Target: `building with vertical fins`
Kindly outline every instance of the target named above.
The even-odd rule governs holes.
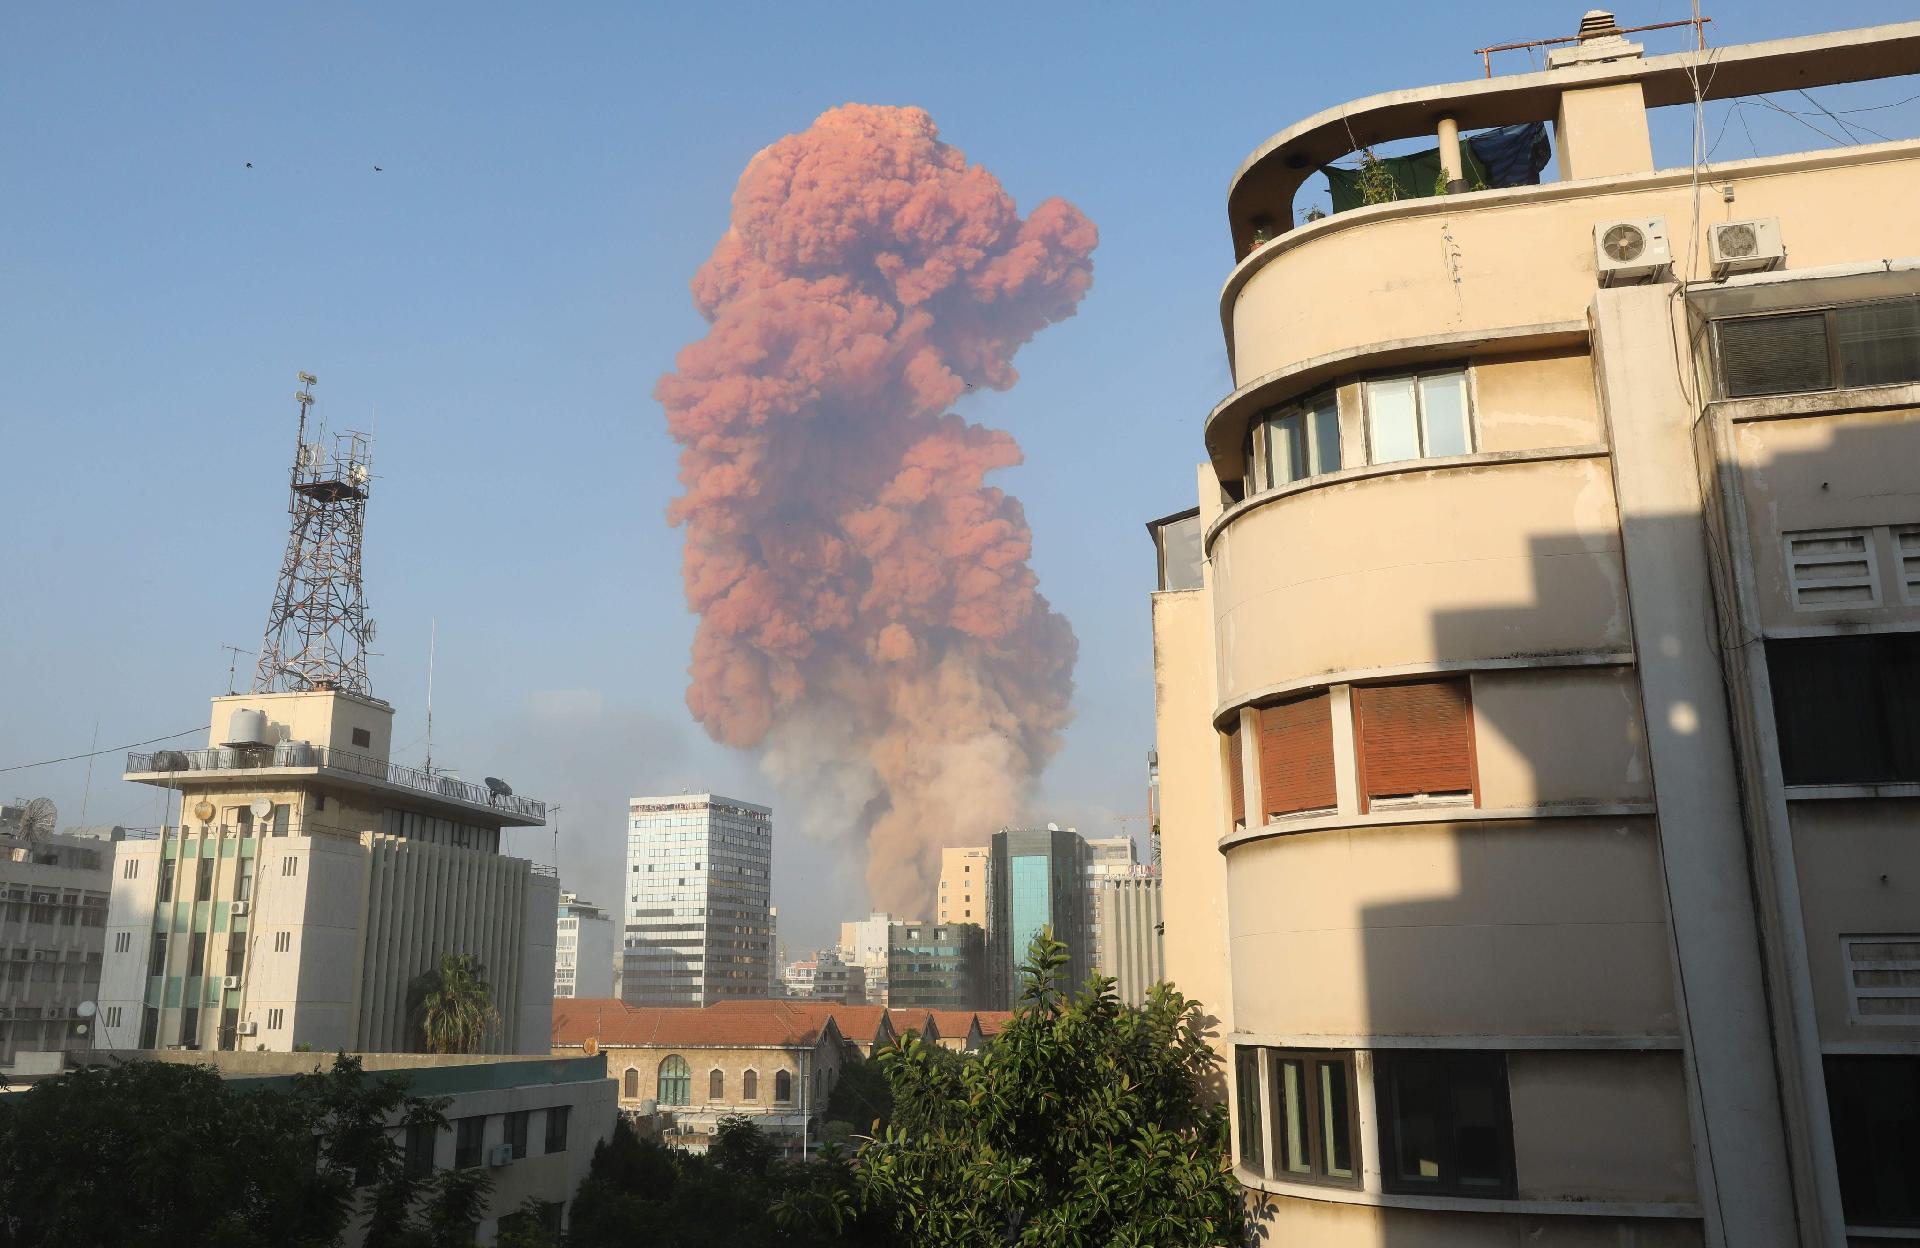
[[[1234,253],[1219,305],[1234,386],[1204,419],[1196,507],[1152,524],[1161,577],[1153,600],[1161,850],[1169,978],[1207,1006],[1227,1062],[1236,1173],[1262,1200],[1272,1241],[1317,1245],[1860,1245],[1920,1237],[1920,381],[1920,142],[1838,130],[1820,150],[1658,167],[1649,111],[1798,90],[1920,73],[1920,22],[1652,56],[1597,11],[1536,71],[1369,96],[1288,125],[1235,173],[1225,208]],[[1298,196],[1314,173],[1363,149],[1368,170],[1333,177],[1330,215]],[[1377,158],[1393,142],[1423,139],[1428,151]]]
[[[156,831],[127,834],[114,860],[101,991],[100,1047],[405,1052],[420,1047],[414,1010],[419,980],[447,954],[473,958],[492,987],[500,1022],[485,1040],[488,1053],[545,1053],[551,1012],[557,885],[551,869],[502,853],[503,830],[543,825],[546,807],[495,778],[477,785],[440,771],[401,765],[391,758],[393,707],[372,694],[364,653],[370,630],[361,596],[360,551],[371,474],[363,435],[308,441],[312,378],[304,374],[292,485],[290,538],[253,692],[215,697],[204,748],[129,754],[124,778],[168,790],[170,822]]]
[[[768,807],[710,793],[633,797],[629,804],[625,922],[622,937],[622,1000],[633,1006],[702,1006],[732,998],[766,998],[774,977],[773,916],[770,900],[772,813]]]

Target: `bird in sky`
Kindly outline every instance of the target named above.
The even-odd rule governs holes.
[[[249,169],[253,168],[253,162],[249,161],[245,163],[245,167]]]
[[[376,165],[372,167],[374,172],[382,172],[383,170],[381,166]]]

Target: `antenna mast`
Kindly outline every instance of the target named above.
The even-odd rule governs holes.
[[[297,400],[299,411],[295,454],[290,478],[289,539],[256,667],[254,693],[335,689],[371,696],[365,653],[374,636],[373,622],[366,617],[362,583],[362,554],[366,503],[370,487],[370,438],[353,430],[334,435],[330,448],[322,431],[312,443],[305,438],[315,376],[302,372]]]
[[[433,774],[432,753],[432,704],[435,654],[437,647],[437,617],[433,617],[430,626],[430,640],[429,663],[426,703],[426,754],[424,770],[429,777]]]

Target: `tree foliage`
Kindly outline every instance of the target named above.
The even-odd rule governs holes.
[[[467,955],[443,954],[437,966],[414,980],[410,994],[416,1002],[415,1014],[425,1052],[440,1054],[469,1054],[481,1051],[489,1033],[500,1025],[500,1017],[494,1003],[492,986],[484,978],[484,967]]]
[[[355,1058],[340,1055],[331,1069],[257,1087],[226,1082],[210,1067],[141,1061],[69,1072],[0,1103],[0,1248],[203,1248],[271,1243],[299,1248],[326,1248],[339,1243],[352,1222],[362,1219],[368,1248],[434,1248],[468,1241],[491,1184],[483,1171],[456,1171],[433,1177],[409,1176],[394,1127],[420,1124],[442,1129],[445,1102],[410,1096],[402,1077],[370,1078]]]

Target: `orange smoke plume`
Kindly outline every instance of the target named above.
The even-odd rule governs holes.
[[[681,484],[668,519],[686,530],[684,577],[688,602],[699,615],[686,702],[716,741],[761,751],[766,770],[804,800],[803,824],[819,834],[867,836],[869,892],[875,905],[916,914],[926,906],[941,847],[976,842],[1017,816],[1025,793],[1068,721],[1076,643],[1067,621],[1050,609],[1028,564],[1032,538],[1020,505],[984,478],[1022,459],[1014,439],[947,410],[968,389],[1014,385],[1013,354],[1044,326],[1071,315],[1090,284],[1096,227],[1064,199],[1048,199],[1023,219],[995,177],[940,140],[922,109],[845,105],[755,155],[735,188],[731,225],[691,284],[709,333],[684,349],[655,390],[681,451]]]

